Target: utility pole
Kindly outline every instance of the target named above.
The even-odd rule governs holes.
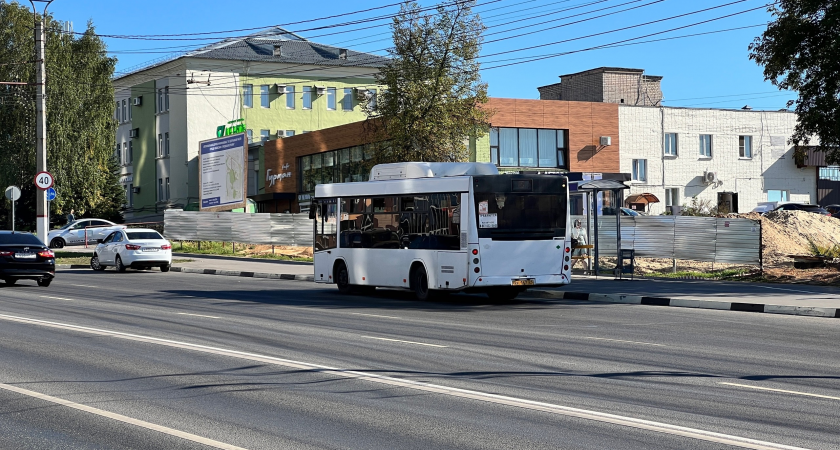
[[[47,172],[46,111],[46,93],[45,86],[46,82],[45,63],[45,38],[44,29],[47,9],[53,0],[30,0],[35,19],[36,80],[36,173]],[[49,229],[48,204],[45,190],[36,189],[36,220],[37,236],[42,242],[46,242]],[[35,2],[46,3],[43,13],[39,19],[35,6]]]

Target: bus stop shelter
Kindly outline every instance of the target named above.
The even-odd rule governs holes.
[[[587,236],[591,236],[587,243],[591,242],[592,271],[593,275],[610,274],[618,275],[622,259],[620,222],[622,213],[621,208],[623,204],[623,191],[630,188],[622,182],[615,180],[604,179],[575,181],[570,182],[572,195],[576,194],[582,196],[580,204],[583,218],[587,232]],[[615,256],[615,264],[608,262]]]

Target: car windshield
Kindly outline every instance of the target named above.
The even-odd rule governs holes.
[[[129,231],[127,234],[129,240],[162,240],[163,238],[159,233],[152,231],[137,231],[133,232]]]
[[[4,233],[0,235],[0,245],[9,244],[29,245],[34,246],[45,246],[35,235],[27,233]]]
[[[811,212],[822,212],[826,211],[822,208],[816,205],[804,205],[800,206],[800,209]]]

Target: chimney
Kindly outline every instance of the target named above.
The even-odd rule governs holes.
[[[347,60],[347,55],[348,57],[347,50],[348,49],[339,49],[339,59],[342,60]]]
[[[283,56],[282,53],[282,48],[280,44],[275,44],[273,48],[273,56]]]

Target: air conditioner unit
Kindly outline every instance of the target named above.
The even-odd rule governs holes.
[[[600,139],[600,145],[603,146],[610,146],[611,144],[611,136],[601,136]]]
[[[703,179],[704,183],[709,184],[710,184],[714,183],[718,181],[718,176],[717,178],[716,172],[712,172],[706,171],[703,175]]]
[[[368,89],[364,88],[355,88],[356,96],[358,100],[365,100],[367,99],[370,92]]]
[[[132,138],[138,138],[139,136],[139,128],[129,129],[129,137]]]
[[[142,96],[138,96],[133,99],[133,105],[136,106],[141,106],[142,104]]]
[[[278,83],[274,85],[274,86],[278,94],[282,94],[285,93],[286,84],[282,84]]]
[[[132,193],[139,194],[140,192],[140,187],[138,186],[134,186],[136,187],[132,187]]]
[[[325,94],[327,88],[323,86],[314,86],[316,93],[319,96],[321,96]]]
[[[283,138],[285,135],[285,131],[283,130],[277,130],[276,132],[276,136],[279,138]]]

